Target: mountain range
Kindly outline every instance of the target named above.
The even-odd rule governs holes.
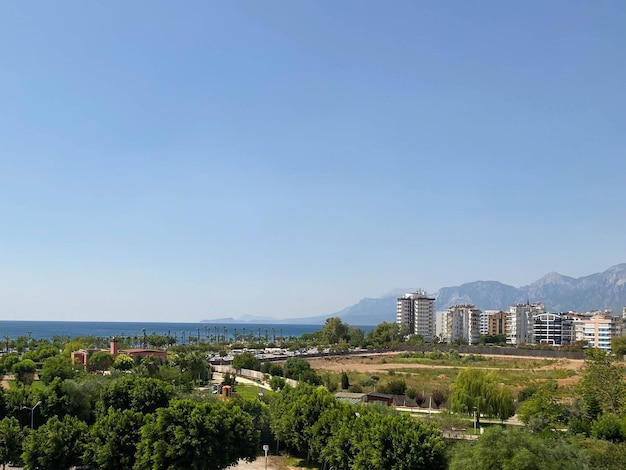
[[[480,309],[506,310],[513,304],[542,301],[549,312],[562,312],[571,311],[584,312],[596,310],[612,309],[615,315],[621,315],[623,309],[626,305],[626,262],[611,267],[605,271],[578,278],[568,277],[555,272],[549,273],[531,284],[517,288],[497,281],[475,281],[452,287],[444,287],[432,295],[436,298],[435,310],[444,310],[453,305],[462,304],[473,304]],[[396,298],[411,290],[395,289],[386,295],[378,298],[364,298],[356,304],[330,314],[312,317],[284,319],[270,319],[258,317],[234,320],[227,319],[231,322],[255,322],[303,324],[323,324],[327,318],[338,316],[345,322],[354,325],[375,325],[384,321],[394,322],[396,315]]]

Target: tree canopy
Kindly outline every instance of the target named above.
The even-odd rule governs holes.
[[[512,417],[515,411],[512,392],[507,388],[496,383],[495,379],[492,374],[483,370],[468,368],[460,371],[455,382],[451,387],[450,405],[452,411],[470,414],[475,412],[478,421],[481,415],[498,418],[502,420]]]
[[[238,406],[220,402],[195,403],[188,400],[174,401],[171,406],[157,410],[155,418],[149,421],[142,429],[142,438],[139,444],[137,453],[136,470],[222,470],[242,459],[253,460],[259,451],[259,432],[255,427],[252,417]]]

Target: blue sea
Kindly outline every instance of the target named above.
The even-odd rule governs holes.
[[[260,336],[264,339],[267,331],[267,335],[270,340],[281,337],[287,338],[291,336],[298,337],[306,333],[311,333],[322,329],[322,325],[280,324],[240,323],[212,323],[208,322],[196,323],[126,322],[95,322],[73,321],[0,321],[0,339],[6,336],[15,339],[20,336],[26,336],[30,334],[33,339],[51,339],[55,336],[69,337],[71,338],[89,336],[101,337],[122,336],[131,337],[135,335],[142,336],[145,328],[146,334],[175,335],[179,338],[199,335],[202,341],[209,335],[214,334],[216,328],[220,335],[224,335],[224,328],[226,328],[226,338],[232,338],[234,334]]]

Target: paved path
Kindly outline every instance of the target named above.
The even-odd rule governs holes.
[[[253,462],[247,462],[241,461],[235,466],[229,468],[237,470],[265,470],[265,457],[259,457]],[[279,467],[275,466],[274,457],[270,456],[269,455],[268,460],[267,470],[278,470]]]

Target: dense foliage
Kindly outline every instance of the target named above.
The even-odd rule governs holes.
[[[257,369],[272,376],[270,382],[276,393],[262,400],[234,398],[222,403],[209,391],[201,392],[195,386],[205,384],[211,374],[206,351],[226,349],[226,331],[207,334],[202,342],[200,332],[177,342],[176,334],[163,337],[147,333],[120,339],[120,344],[171,345],[166,361],[151,356],[135,359],[120,354],[116,359],[106,352],[92,354],[85,369],[71,365],[69,351],[104,345],[100,338],[46,341],[27,338],[6,343],[5,354],[0,357],[0,370],[15,373],[16,381],[9,389],[0,388],[0,464],[18,463],[29,469],[63,469],[82,464],[94,469],[224,469],[241,458],[253,459],[261,445],[268,442],[334,469],[493,469],[539,469],[566,468],[626,469],[626,384],[623,367],[611,355],[597,350],[588,350],[586,364],[578,387],[566,396],[555,380],[531,383],[518,393],[517,413],[523,427],[502,427],[492,424],[476,442],[451,446],[443,440],[441,431],[432,424],[446,419],[446,414],[414,418],[383,406],[352,406],[336,400],[329,391],[339,387],[355,391],[366,380],[380,392],[405,395],[423,404],[424,390],[413,383],[408,387],[403,373],[391,371],[381,381],[377,375],[359,379],[345,372],[340,375],[318,374],[303,357],[296,355],[281,363],[262,363],[249,351],[235,357],[234,368]],[[480,368],[460,370],[452,387],[431,392],[432,405],[439,406],[447,397],[457,427],[472,426],[471,417],[492,417],[503,421],[516,411],[510,389],[495,380],[491,372]],[[383,323],[367,334],[336,319],[329,319],[319,332],[286,342],[291,350],[303,344],[338,349],[350,346],[392,347],[399,344],[420,345],[424,339],[406,335],[395,324]],[[419,356],[430,361],[453,361],[459,365],[480,360],[478,356],[461,356],[456,350],[424,352],[403,352],[402,359]],[[276,341],[276,330],[253,335],[234,334],[246,347]],[[301,382],[296,388],[286,384],[284,376]],[[234,377],[225,376],[225,383],[234,383]],[[623,347],[616,341],[616,351]]]

